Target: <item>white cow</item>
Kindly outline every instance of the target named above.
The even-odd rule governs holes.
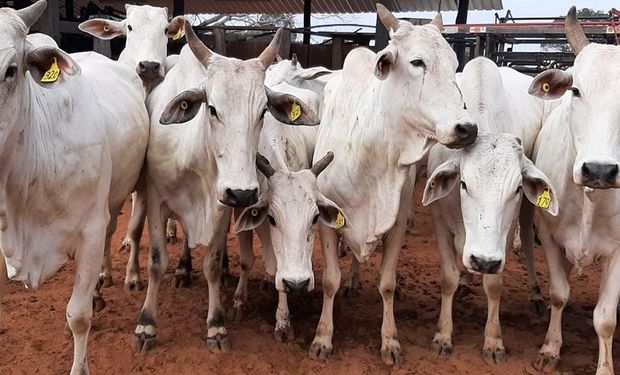
[[[241,272],[233,303],[232,317],[240,320],[247,298],[247,282],[254,260],[252,248],[252,230],[256,229],[262,243],[266,274],[274,281],[279,294],[279,302],[276,316],[275,337],[278,341],[294,340],[294,332],[290,323],[287,301],[287,293],[293,291],[307,292],[314,288],[314,277],[311,260],[314,242],[314,229],[319,217],[330,226],[335,224],[339,208],[317,191],[316,177],[332,160],[333,154],[329,153],[309,170],[313,155],[316,136],[316,127],[292,127],[283,125],[268,113],[265,118],[258,149],[263,156],[257,159],[257,165],[265,178],[259,178],[261,195],[257,203],[247,208],[239,214],[235,229],[239,236]],[[271,87],[275,90],[292,94],[304,101],[314,113],[318,113],[319,107],[318,95],[311,91],[294,87],[283,82]],[[280,63],[290,65],[289,61]],[[268,70],[267,77],[272,73]]]
[[[319,100],[322,104],[324,88],[327,83],[337,72],[333,71],[321,66],[307,68],[303,68],[299,62],[296,54],[293,54],[291,60],[282,60],[270,67],[267,72],[265,84],[270,87],[279,83],[285,82],[295,87],[311,90],[319,95]]]
[[[465,111],[463,100],[455,80],[457,61],[454,53],[439,31],[442,26],[440,15],[430,25],[414,26],[410,22],[400,21],[381,5],[377,5],[378,16],[390,31],[391,43],[376,55],[367,49],[352,50],[345,60],[343,72],[327,83],[321,124],[314,156],[316,160],[332,149],[335,155],[334,160],[318,179],[319,190],[342,209],[347,220],[340,231],[358,261],[366,262],[380,241],[384,240],[384,252],[380,272],[381,278],[379,288],[384,304],[381,353],[385,364],[401,363],[402,355],[393,314],[393,294],[396,286],[395,273],[396,263],[404,238],[407,214],[411,205],[415,175],[414,163],[421,159],[436,141],[454,147],[461,147],[474,141],[478,130]],[[321,241],[325,266],[323,276],[323,309],[314,340],[310,348],[310,355],[322,358],[329,356],[332,351],[333,321],[332,316],[334,296],[340,285],[340,271],[337,258],[338,234],[333,228],[320,223]]]
[[[167,70],[173,65],[176,58],[167,59],[167,44],[169,38],[180,38],[184,32],[184,16],[177,16],[168,22],[168,9],[146,5],[133,5],[125,4],[126,20],[116,21],[105,19],[91,19],[78,25],[79,29],[98,38],[107,40],[122,36],[126,36],[126,45],[119,57],[119,62],[135,70],[142,80],[147,94],[163,79]],[[132,213],[129,221],[127,234],[123,243],[123,248],[129,248],[129,257],[126,270],[125,287],[130,290],[142,290],[143,286],[139,273],[139,244],[142,234],[146,216],[145,187],[141,178],[138,190],[132,194]],[[110,252],[106,251],[102,273],[100,277],[103,288],[112,285],[111,271],[112,267]]]
[[[103,257],[104,247],[109,246],[117,216],[127,195],[134,189],[144,159],[148,137],[148,121],[141,82],[133,71],[106,59],[95,59],[78,64],[68,55],[55,47],[45,46],[33,49],[26,39],[28,29],[46,9],[46,1],[39,1],[29,7],[18,11],[7,8],[0,9],[0,106],[1,113],[0,162],[3,166],[0,175],[0,248],[6,259],[6,266],[9,278],[23,282],[28,288],[37,288],[57,271],[68,258],[76,259],[76,275],[73,291],[67,307],[67,320],[74,338],[74,356],[71,375],[88,374],[87,344],[92,314],[92,299]]]
[[[550,111],[551,103],[534,98],[527,93],[532,78],[509,68],[498,68],[492,60],[482,57],[470,61],[465,67],[459,81],[466,105],[481,131],[492,133],[507,133],[513,136],[486,136],[462,151],[452,151],[441,145],[434,145],[428,155],[428,173],[431,177],[427,181],[423,204],[427,205],[438,199],[431,207],[441,260],[442,280],[442,307],[437,328],[431,347],[441,358],[452,354],[452,301],[460,279],[455,254],[461,256],[467,268],[484,275],[483,282],[489,301],[489,306],[483,357],[487,362],[498,362],[506,360],[499,322],[499,302],[502,280],[501,272],[505,263],[507,240],[512,239],[513,223],[518,215],[523,228],[523,251],[527,254],[529,297],[541,313],[545,307],[534,268],[532,252],[534,239],[532,227],[533,207],[529,202],[538,199],[531,187],[547,179],[527,160],[533,151],[535,139]],[[525,190],[527,199],[521,202],[521,190]],[[519,138],[520,147],[514,144],[513,137]],[[461,189],[454,189],[460,177]]]
[[[558,216],[538,215],[535,219],[550,271],[550,287],[551,315],[548,330],[534,367],[546,371],[556,366],[559,360],[562,341],[561,318],[569,297],[569,273],[574,266],[581,273],[583,268],[598,260],[602,267],[600,294],[593,315],[594,327],[598,336],[599,354],[596,375],[614,374],[612,343],[616,325],[618,301],[620,294],[620,202],[620,176],[618,172],[620,161],[620,109],[615,94],[620,83],[620,50],[618,46],[589,43],[576,17],[576,9],[572,6],[565,21],[566,36],[576,57],[572,71],[549,70],[538,75],[531,84],[530,93],[542,99],[562,98],[561,105],[552,112],[538,137],[534,155],[536,166],[547,175],[556,189],[552,199],[556,199],[561,207]]]
[[[227,351],[230,345],[224,325],[219,290],[223,255],[233,206],[241,207],[256,203],[258,196],[258,183],[255,165],[256,153],[264,115],[267,110],[279,121],[295,125],[306,124],[315,126],[318,122],[304,102],[293,96],[272,91],[264,86],[265,71],[277,54],[281,31],[257,59],[245,61],[221,56],[212,52],[200,41],[186,21],[186,36],[189,48],[184,46],[177,63],[149,96],[148,107],[151,114],[151,127],[146,164],[147,210],[150,242],[149,255],[149,280],[146,298],[135,333],[135,348],[140,351],[148,350],[155,343],[158,289],[168,262],[165,235],[165,221],[170,215],[180,219],[188,239],[190,249],[202,244],[210,248],[202,266],[209,285],[208,327],[207,342],[212,351]],[[299,110],[299,115],[291,115]]]
[[[523,194],[534,205],[545,190],[553,194],[553,190],[545,177],[526,156],[518,138],[510,134],[480,133],[474,144],[457,151],[449,150],[440,145],[434,146],[429,153],[428,168],[430,175],[427,181],[422,204],[431,206],[436,236],[441,257],[442,281],[442,305],[436,333],[430,348],[441,357],[448,357],[452,352],[452,303],[459,279],[456,256],[460,256],[464,265],[469,272],[483,274],[483,284],[488,300],[488,315],[485,331],[485,342],[481,353],[486,363],[504,362],[506,358],[499,321],[499,301],[502,289],[502,272],[506,259],[506,249],[511,239],[519,214]],[[501,127],[507,123],[499,119],[499,123],[489,123],[483,118],[474,115],[481,129],[496,126]],[[546,209],[553,214],[557,214],[557,201]]]

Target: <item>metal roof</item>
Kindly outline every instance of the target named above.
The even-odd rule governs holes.
[[[304,0],[185,0],[185,14],[203,13],[234,14],[262,13],[266,14],[303,13]],[[375,12],[377,0],[312,0],[312,12],[322,14]],[[418,11],[437,11],[440,5],[442,11],[458,11],[458,0],[392,0],[391,10],[395,12]],[[76,13],[90,1],[102,7],[109,6],[124,12],[124,0],[74,0]],[[498,10],[503,9],[502,0],[469,0],[469,10]],[[149,4],[155,6],[166,6],[172,14],[173,0],[133,1],[126,1],[136,4]],[[64,2],[60,0],[61,8]]]

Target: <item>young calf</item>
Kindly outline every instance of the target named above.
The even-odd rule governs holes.
[[[452,353],[452,301],[458,285],[459,275],[455,255],[459,254],[466,269],[470,272],[483,274],[483,286],[488,299],[488,315],[485,331],[485,340],[482,352],[484,360],[488,363],[505,361],[505,351],[501,336],[501,329],[499,321],[499,300],[502,288],[502,272],[506,259],[506,250],[518,218],[523,194],[531,202],[544,208],[553,215],[557,214],[558,206],[557,201],[545,202],[540,201],[546,196],[552,196],[553,191],[546,176],[525,156],[519,139],[512,135],[480,133],[474,144],[457,151],[438,146],[433,147],[429,155],[428,169],[431,174],[426,184],[423,200],[425,206],[430,204],[441,258],[442,282],[442,302],[437,331],[430,349],[445,357]]]

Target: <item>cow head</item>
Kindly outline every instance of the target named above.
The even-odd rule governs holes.
[[[126,4],[126,19],[122,21],[116,21],[104,19],[92,19],[79,24],[79,29],[98,38],[106,40],[121,36],[126,36],[126,46],[120,56],[119,61],[133,68],[145,83],[157,82],[163,79],[165,74],[165,62],[167,54],[167,46],[168,38],[182,37],[184,26],[184,20],[183,16],[178,16],[169,21],[167,8],[154,7],[146,5],[132,5]]]
[[[329,78],[334,72],[324,67],[315,67],[304,69],[298,61],[297,55],[293,54],[291,60],[279,60],[277,64],[272,65],[268,70],[266,76],[265,84],[270,87],[279,83],[284,82],[296,87],[310,90],[321,95]]]
[[[318,117],[305,103],[295,96],[270,90],[264,86],[265,71],[275,58],[280,40],[281,31],[277,32],[271,43],[258,58],[245,61],[218,55],[209,50],[198,38],[187,21],[185,27],[188,44],[195,57],[205,68],[206,73],[203,83],[197,87],[180,93],[165,108],[160,119],[161,124],[183,123],[193,119],[202,108],[206,109],[200,118],[207,130],[207,148],[213,154],[218,170],[217,196],[222,203],[232,206],[246,206],[256,203],[258,196],[258,185],[255,164],[255,157],[264,114],[268,110],[278,121],[292,125],[317,125],[319,121]]]
[[[239,217],[235,226],[235,232],[253,230],[267,220],[272,244],[276,259],[276,272],[275,283],[278,290],[283,292],[296,291],[311,291],[314,287],[314,276],[312,268],[312,256],[316,223],[320,220],[330,227],[336,227],[337,218],[341,211],[339,207],[320,193],[317,188],[316,178],[329,164],[333,159],[333,153],[329,152],[323,158],[313,165],[311,169],[294,172],[273,170],[267,159],[258,154],[257,159],[258,169],[268,178],[268,189],[263,199],[253,206],[246,208]]]
[[[505,263],[509,235],[517,220],[523,193],[530,202],[541,206],[553,215],[557,214],[558,204],[551,186],[546,176],[523,154],[523,150],[517,138],[507,134],[479,134],[475,143],[458,152],[455,157],[445,162],[435,169],[429,178],[424,191],[423,204],[427,205],[445,196],[455,188],[460,189],[460,202],[465,234],[465,241],[462,260],[465,267],[471,272],[488,273],[500,273]],[[550,200],[547,202],[539,201],[548,195]]]
[[[389,31],[391,41],[388,46],[377,54],[375,62],[375,77],[386,82],[386,91],[393,95],[392,104],[396,106],[396,111],[405,114],[405,121],[423,134],[434,139],[447,146],[457,148],[471,143],[475,140],[478,130],[476,125],[467,113],[461,93],[457,85],[455,75],[458,63],[454,52],[441,34],[443,26],[440,13],[429,25],[415,26],[408,22],[399,20],[381,4],[377,4],[378,17]]]
[[[39,18],[46,9],[47,3],[41,0],[28,7],[17,11],[10,8],[0,8],[0,113],[0,149],[4,149],[4,145],[15,140],[9,138],[18,134],[26,122],[21,120],[20,116],[27,115],[31,109],[30,106],[32,90],[30,86],[34,84],[51,89],[61,86],[72,78],[80,74],[80,68],[68,55],[58,48],[50,46],[33,47],[26,39],[29,29]],[[47,72],[54,71],[45,77]]]
[[[620,105],[616,105],[617,101],[615,95],[620,86],[620,65],[620,47],[611,45],[603,45],[589,42],[576,18],[576,9],[572,6],[565,20],[566,36],[576,57],[573,69],[569,72],[552,69],[539,74],[532,83],[529,90],[530,94],[543,99],[556,99],[569,92],[563,99],[563,115],[570,129],[570,133],[576,152],[573,168],[573,179],[575,184],[595,188],[620,188],[620,180],[619,168],[620,162]]]

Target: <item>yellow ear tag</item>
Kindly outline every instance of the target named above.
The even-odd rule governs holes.
[[[103,27],[103,31],[105,32],[109,32],[110,30],[110,29],[109,25],[104,25]]]
[[[539,207],[546,209],[549,208],[552,199],[548,188],[545,188],[543,192],[537,199],[536,205]]]
[[[43,76],[40,81],[45,83],[49,83],[57,81],[59,77],[60,72],[60,68],[58,66],[56,57],[53,57],[53,62],[49,70],[45,72]]]
[[[338,212],[336,219],[335,225],[335,229],[339,229],[345,226],[345,219],[343,214],[341,213],[343,212]]]
[[[173,37],[173,41],[175,41],[182,38],[185,34],[185,33],[183,28],[179,28],[177,32]]]
[[[293,102],[291,108],[291,110],[289,116],[290,120],[293,121],[297,120],[301,115],[301,107],[295,102]]]
[[[186,110],[188,108],[188,104],[187,101],[182,101],[180,104],[181,109]]]
[[[259,212],[258,209],[254,208],[251,211],[251,216],[255,217],[258,216]]]
[[[542,86],[542,90],[545,92],[549,92],[550,91],[550,87],[549,83],[545,82]]]

